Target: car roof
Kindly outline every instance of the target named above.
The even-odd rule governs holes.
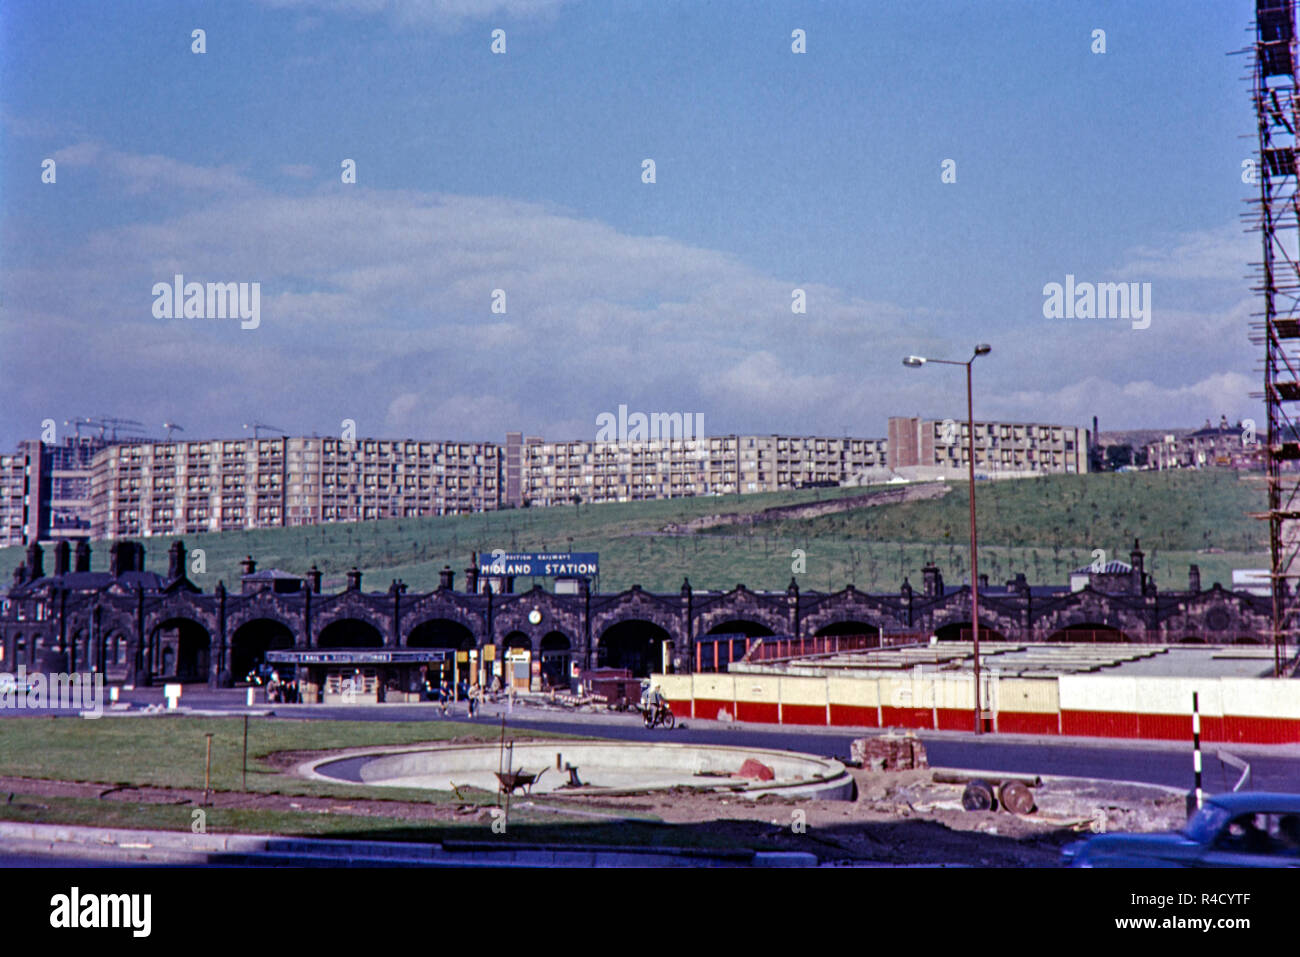
[[[1212,796],[1209,801],[1234,813],[1239,813],[1272,811],[1288,813],[1300,813],[1300,794],[1271,792],[1236,792]]]

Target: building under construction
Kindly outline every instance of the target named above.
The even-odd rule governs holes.
[[[1259,193],[1249,218],[1263,242],[1257,289],[1263,295],[1263,317],[1253,322],[1253,340],[1265,347],[1263,397],[1267,410],[1266,459],[1271,560],[1273,636],[1276,672],[1280,674],[1287,655],[1287,645],[1297,630],[1292,598],[1300,572],[1300,432],[1297,428],[1300,396],[1300,221],[1297,161],[1297,100],[1295,0],[1256,0],[1252,97],[1257,121],[1259,154],[1256,162]]]

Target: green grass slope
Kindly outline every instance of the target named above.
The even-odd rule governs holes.
[[[952,492],[940,500],[873,506],[803,520],[783,517],[689,535],[663,535],[665,526],[715,514],[759,512],[772,507],[862,495],[871,489],[818,489],[766,494],[513,510],[467,516],[409,519],[185,536],[187,548],[203,550],[207,571],[190,577],[206,590],[223,578],[228,588],[238,588],[240,558],[251,553],[260,566],[301,573],[314,563],[324,572],[327,589],[342,585],[343,573],[354,564],[365,572],[364,589],[381,590],[398,577],[416,591],[435,588],[442,565],[453,567],[459,587],[471,552],[494,549],[599,551],[602,592],[638,585],[657,591],[675,591],[687,576],[696,589],[728,589],[740,582],[757,589],[783,589],[793,576],[804,589],[833,590],[850,583],[872,591],[896,590],[905,575],[919,587],[921,565],[937,561],[948,583],[960,583],[968,571],[966,483],[954,483]],[[1162,588],[1186,588],[1188,563],[1198,563],[1204,584],[1230,583],[1232,568],[1267,567],[1267,524],[1247,516],[1266,508],[1263,481],[1229,472],[1191,471],[1059,476],[977,483],[981,571],[998,583],[1023,570],[1032,584],[1064,584],[1070,570],[1092,562],[1095,548],[1126,562],[1134,537],[1140,537],[1148,565]],[[146,539],[147,567],[165,572],[170,536]],[[21,548],[0,550],[0,569],[6,573],[22,560]],[[93,568],[108,568],[108,542],[93,543]],[[797,572],[800,549],[805,570]]]

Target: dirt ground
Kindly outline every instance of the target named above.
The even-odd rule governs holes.
[[[1105,784],[1044,785],[1034,789],[1036,809],[1021,817],[1004,811],[969,812],[960,808],[961,785],[935,783],[932,770],[876,771],[850,769],[858,785],[856,801],[789,799],[769,795],[755,801],[728,794],[681,790],[621,797],[553,795],[541,802],[517,794],[513,805],[519,808],[546,806],[571,809],[581,817],[595,812],[639,818],[654,817],[674,826],[685,839],[694,831],[727,838],[758,850],[800,850],[815,853],[823,863],[1019,867],[1056,867],[1062,845],[1099,830],[1169,831],[1182,826],[1186,814],[1181,800],[1174,795],[1153,800],[1150,791],[1126,793],[1125,787]],[[479,803],[435,803],[369,799],[346,799],[222,791],[213,793],[212,807],[381,817],[429,824],[485,822],[489,811]],[[0,777],[0,803],[8,793],[86,798],[137,803],[197,805],[204,797],[201,789],[122,788],[90,783]],[[270,763],[285,770],[317,753],[285,752],[271,757]],[[668,835],[662,843],[677,843]]]
[[[787,799],[769,795],[754,801],[731,795],[699,793],[685,790],[620,799],[564,798],[567,804],[650,814],[678,825],[702,824],[743,837],[760,837],[764,848],[811,850],[824,862],[875,862],[893,864],[992,866],[1057,866],[1062,845],[1103,830],[1165,831],[1180,828],[1187,820],[1183,800],[1175,795],[1152,800],[1150,792],[1100,783],[1089,785],[1042,785],[1034,789],[1036,808],[1027,816],[1001,811],[970,812],[961,808],[962,785],[935,783],[932,770],[880,771],[850,769],[858,786],[856,801]]]

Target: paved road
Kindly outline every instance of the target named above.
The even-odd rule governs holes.
[[[953,732],[920,732],[932,765],[967,769],[1080,776],[1145,782],[1189,789],[1192,785],[1191,744],[1114,741],[1022,736],[982,736]],[[688,720],[672,731],[646,730],[635,715],[571,714],[518,706],[509,717],[509,725],[543,732],[588,735],[627,740],[773,747],[847,759],[851,740],[862,733],[844,729],[776,727]],[[389,705],[374,707],[281,706],[258,704],[255,711],[273,711],[278,718],[297,720],[429,721],[467,721],[463,704],[454,707],[452,718],[442,719],[436,705]],[[1300,792],[1300,745],[1271,748],[1243,747],[1232,750],[1252,764],[1252,789]],[[243,690],[209,690],[200,686],[186,686],[182,701],[185,707],[242,713],[245,701]],[[1205,746],[1203,787],[1210,793],[1230,790],[1239,773],[1217,759],[1218,745]],[[161,702],[161,689],[142,689],[122,694],[136,706]],[[500,708],[490,705],[474,724],[498,726]],[[33,712],[0,708],[0,716],[31,716]]]

